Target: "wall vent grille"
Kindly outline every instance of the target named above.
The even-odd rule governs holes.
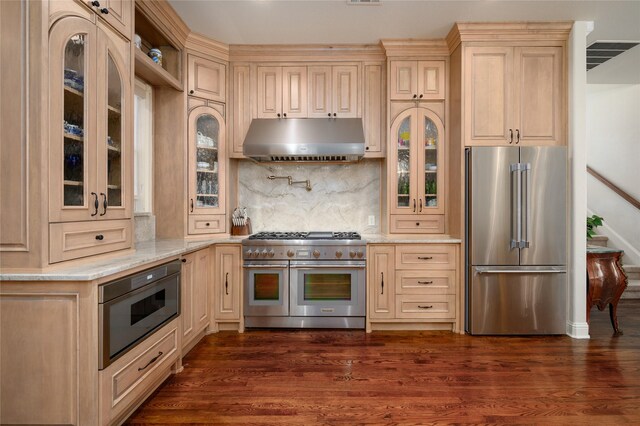
[[[616,56],[640,44],[640,42],[632,41],[596,41],[587,47],[587,71],[590,70]]]
[[[360,6],[365,5],[379,5],[383,2],[380,0],[348,0],[346,1],[348,5],[358,5]]]

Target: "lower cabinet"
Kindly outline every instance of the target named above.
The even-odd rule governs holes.
[[[210,252],[209,247],[195,252],[187,254],[182,257],[181,300],[181,312],[180,316],[181,320],[182,344],[183,354],[194,345],[194,341],[209,324],[210,315],[209,317],[210,275],[211,266]]]
[[[401,245],[370,245],[368,249],[368,307],[367,332],[374,328],[400,329],[407,328],[446,329],[455,330],[458,322],[460,313],[457,308],[458,282],[460,275],[457,268],[458,244],[403,244]]]
[[[174,319],[120,358],[99,373],[100,424],[105,425],[121,424],[137,407],[141,401],[150,395],[171,373],[171,367],[179,358],[178,337],[178,319]]]
[[[222,244],[215,247],[215,262],[213,308],[213,314],[218,329],[236,329],[242,332],[243,326],[241,309],[242,293],[242,256],[241,245],[237,244]]]

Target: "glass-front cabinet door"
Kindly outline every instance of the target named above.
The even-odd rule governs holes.
[[[131,172],[128,166],[132,152],[130,141],[132,140],[131,125],[130,100],[131,96],[130,77],[127,72],[130,68],[129,63],[128,45],[104,26],[100,26],[98,32],[100,45],[97,70],[98,79],[97,114],[98,119],[97,156],[98,166],[99,218],[117,219],[131,217]]]
[[[390,156],[389,160],[392,167],[390,171],[392,182],[390,182],[391,208],[391,213],[416,213],[418,200],[416,176],[417,170],[417,162],[416,149],[418,141],[417,128],[417,123],[415,109],[411,109],[398,116],[394,122],[391,131],[392,138],[391,143],[395,144]]]
[[[92,142],[95,138],[96,126],[95,113],[92,95],[95,91],[96,80],[95,59],[97,48],[96,25],[80,18],[70,17],[61,20],[54,25],[50,33],[50,133],[50,177],[49,181],[50,195],[50,221],[54,222],[84,220],[89,220],[96,215],[97,185],[95,172],[96,150]]]
[[[444,132],[441,120],[432,112],[426,109],[420,108],[418,115],[420,139],[419,154],[418,189],[419,194],[418,209],[418,213],[439,214],[444,214],[444,203],[443,196],[444,192],[443,177]]]
[[[224,194],[224,167],[225,127],[223,118],[215,109],[205,106],[201,106],[193,109],[189,114],[189,168],[190,172],[189,183],[189,203],[188,208],[190,214],[224,214],[225,199]]]

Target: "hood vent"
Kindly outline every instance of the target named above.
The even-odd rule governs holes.
[[[364,155],[364,136],[362,118],[318,118],[296,119],[287,119],[254,119],[251,123],[243,147],[243,152],[246,157],[262,162],[354,162],[360,160]]]

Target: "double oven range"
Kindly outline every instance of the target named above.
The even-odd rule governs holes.
[[[262,232],[252,235],[243,241],[244,291],[245,327],[326,328],[365,328],[365,270],[366,244],[356,232]]]

